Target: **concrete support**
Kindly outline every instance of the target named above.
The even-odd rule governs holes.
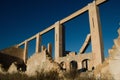
[[[86,6],[81,9],[77,11],[65,18],[61,20],[60,21],[61,25],[62,24],[74,18],[87,11],[88,10],[88,6]],[[96,5],[99,5],[104,2],[108,0],[94,0],[96,1]]]
[[[96,3],[94,0],[92,4],[91,2],[88,6],[89,8],[89,16],[90,26],[91,38],[92,48],[93,58],[93,62],[94,66],[98,66],[97,65],[102,63],[104,59],[104,55],[103,50],[104,52],[102,39],[101,26],[99,14],[98,9],[97,5],[96,7]]]
[[[26,40],[24,46],[24,48],[23,59],[26,64],[27,62],[28,50],[28,41]]]
[[[62,26],[59,21],[55,23],[55,59],[56,59],[60,57],[62,57],[63,51],[63,39]]]
[[[41,52],[45,50],[46,48],[46,47],[42,45],[41,48]]]
[[[79,53],[82,54],[85,52],[89,44],[91,37],[91,36],[92,35],[88,34],[85,41],[84,42],[81,48]]]
[[[36,39],[36,53],[39,53],[40,51],[40,49],[41,37],[39,34],[37,34]]]
[[[52,55],[52,44],[48,43],[48,53],[51,57]]]

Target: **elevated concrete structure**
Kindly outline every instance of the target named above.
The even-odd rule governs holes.
[[[59,59],[58,58],[63,56],[63,44],[64,46],[63,41],[63,33],[62,35],[63,31],[62,26],[59,21],[55,23],[55,59]]]
[[[80,64],[84,64],[88,62],[89,60],[91,64],[87,65],[91,67],[89,69],[95,68],[97,65],[102,64],[102,63],[104,59],[103,51],[104,51],[103,49],[102,34],[100,21],[98,5],[99,5],[107,0],[96,0],[91,3],[90,3],[86,6],[79,10],[67,17],[61,20],[60,20],[46,29],[29,38],[17,45],[15,46],[18,48],[23,45],[24,45],[23,58],[23,59],[25,63],[27,62],[28,50],[28,44],[31,40],[36,39],[36,42],[35,53],[39,53],[44,50],[46,49],[43,45],[41,51],[40,49],[41,45],[42,35],[51,30],[54,29],[55,31],[55,61],[61,63],[62,60],[66,61],[67,58],[67,60],[71,60],[71,58],[72,58],[78,62]],[[90,30],[90,34],[87,36],[85,41],[83,45],[80,50],[80,53],[82,54],[76,55],[74,53],[72,54],[69,53],[68,56],[65,57],[63,57],[64,52],[65,54],[64,39],[64,30],[62,25],[66,22],[67,22],[82,14],[87,11],[88,11],[89,16]],[[90,42],[91,40],[92,48],[92,52],[91,50],[90,54],[84,54],[85,51]],[[48,51],[51,55],[52,51],[51,51],[52,46],[50,45],[48,45]],[[66,62],[67,65],[70,64],[74,63],[74,61],[70,63],[68,62]],[[83,59],[83,63],[81,63],[81,62]],[[73,56],[69,57],[71,55]],[[80,60],[81,58],[82,60]],[[88,56],[90,57],[87,57]],[[76,62],[75,63],[76,65]]]
[[[83,45],[80,50],[80,53],[83,54],[90,42],[91,40],[92,46],[92,51],[91,51],[93,63],[92,62],[93,67],[95,67],[103,62],[104,58],[103,52],[104,50],[103,51],[102,35],[100,20],[98,6],[99,5],[107,0],[96,0],[79,10],[67,17],[57,22],[46,29],[38,33],[34,36],[17,45],[18,47],[24,44],[25,44],[24,53],[24,60],[26,63],[27,56],[26,58],[27,54],[27,48],[28,44],[27,43],[33,39],[37,38],[36,39],[36,52],[34,53],[39,53],[40,50],[41,36],[45,33],[53,29],[55,29],[55,60],[58,61],[61,56],[62,58],[64,51],[64,35],[63,28],[62,24],[63,24],[68,21],[72,19],[73,19],[81,14],[82,14],[87,11],[88,11],[89,15],[90,29],[90,33],[87,37]]]
[[[36,51],[34,52],[39,53],[40,51],[40,47],[41,37],[38,33],[36,36]]]
[[[72,53],[69,53],[67,56],[58,58],[58,61],[57,61],[59,64],[64,63],[65,64],[64,68],[67,70],[70,70],[70,66],[74,66],[74,63],[72,65],[71,62],[77,62],[76,63],[76,68],[77,70],[81,70],[85,68],[87,70],[92,70],[93,65],[92,64],[92,54],[91,53],[85,54],[80,54],[76,55]],[[86,59],[87,61],[87,63],[83,64],[83,63]],[[84,67],[84,65],[85,65],[85,66]]]
[[[89,14],[90,28],[91,37],[92,47],[92,51],[93,55],[94,63],[95,66],[102,63],[104,59],[104,55],[103,50],[104,52],[102,38],[101,25],[100,20],[98,6],[97,8],[96,3],[94,0],[94,2],[89,4],[88,7],[89,5]]]
[[[25,63],[27,62],[27,58],[28,50],[28,41],[26,39],[24,46],[23,59]]]
[[[48,53],[51,57],[52,55],[52,44],[48,43]]]

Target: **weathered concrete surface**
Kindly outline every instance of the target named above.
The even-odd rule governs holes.
[[[53,69],[53,68],[58,69],[59,65],[60,64],[63,64],[63,68],[68,70],[72,68],[70,67],[80,70],[84,68],[88,70],[95,70],[93,69],[97,67],[95,66],[99,66],[98,68],[98,72],[100,69],[99,68],[102,64],[104,59],[103,50],[104,52],[103,48],[102,37],[101,27],[99,14],[99,10],[97,6],[98,5],[102,3],[107,0],[96,0],[94,1],[85,7],[80,10],[76,12],[64,19],[59,21],[50,27],[46,29],[32,37],[17,45],[17,47],[18,47],[24,44],[24,51],[19,51],[22,53],[20,54],[14,54],[18,52],[10,52],[15,50],[11,50],[12,49],[2,50],[6,52],[3,53],[11,53],[11,56],[13,53],[13,56],[18,56],[19,58],[25,60],[23,61],[28,63],[27,64],[27,69],[26,73],[29,75],[35,75],[37,70],[37,73],[43,69],[47,71]],[[92,49],[91,53],[87,54],[79,54],[77,55],[73,52],[64,57],[63,56],[64,47],[63,36],[64,38],[62,26],[63,23],[68,21],[76,17],[82,13],[86,12],[87,10],[89,14],[90,30],[90,35],[83,45],[82,50],[81,48],[81,53],[84,52],[87,45],[90,40],[91,40],[92,45]],[[40,54],[40,39],[43,34],[49,31],[54,28],[55,28],[55,61],[59,63],[59,64],[58,64],[52,61],[51,59],[47,54],[51,55],[51,49],[52,51],[50,44],[49,46],[48,53],[46,52],[47,50],[43,47],[42,46],[42,51]],[[36,44],[35,53],[37,53],[39,54],[35,54],[27,61],[27,55],[28,45],[29,41],[30,41],[35,38],[36,38]],[[115,44],[119,44],[115,41]],[[109,67],[107,66],[103,67],[105,68]],[[116,45],[117,47],[119,46],[117,45]],[[103,71],[104,73],[104,68]],[[14,47],[13,49],[15,49]],[[12,62],[14,62],[13,60]]]
[[[107,0],[96,0],[92,2],[87,5],[81,9],[77,11],[69,16],[61,20],[60,20],[46,29],[29,38],[30,39],[27,39],[21,43],[16,46],[19,47],[22,45],[24,45],[23,59],[25,63],[26,61],[27,63],[27,58],[28,42],[29,42],[34,39],[36,38],[36,46],[35,50],[36,52],[34,53],[39,53],[41,40],[41,36],[49,31],[53,29],[55,29],[55,50],[54,48],[55,52],[55,58],[57,61],[57,58],[62,57],[64,53],[64,38],[65,40],[64,35],[65,37],[64,32],[63,23],[67,22],[67,21],[71,20],[76,17],[87,11],[88,11],[89,15],[90,31],[91,39],[92,49],[91,53],[93,54],[92,65],[94,65],[94,67],[95,67],[100,64],[102,64],[102,63],[104,59],[103,51],[105,50],[103,50],[102,35],[101,28],[100,19],[98,5],[99,5],[106,1]],[[88,43],[90,41],[90,37],[88,35],[88,38],[83,46],[81,50],[81,54],[83,52],[84,54],[85,49],[88,44],[85,43]]]
[[[70,66],[72,66],[71,63],[72,62],[75,62],[76,64],[77,70],[81,70],[83,67],[83,61],[85,60],[89,60],[86,62],[88,63],[84,65],[87,65],[88,69],[88,70],[92,70],[93,65],[92,62],[92,53],[82,54],[80,54],[76,55],[75,52],[69,52],[71,53],[67,54],[68,55],[64,57],[60,57],[55,61],[59,63],[59,64],[64,63],[65,65],[64,66],[66,70],[70,70]],[[74,63],[72,64],[76,65]]]
[[[106,80],[113,80],[113,77],[111,73],[110,74],[109,65],[109,58],[106,58],[104,62],[103,63],[103,64],[98,65],[94,71],[94,76],[95,74],[96,79],[98,79],[98,80],[102,78]]]
[[[56,59],[63,56],[63,45],[64,47],[63,41],[64,37],[63,39],[63,29],[61,28],[63,28],[59,21],[55,23],[55,59]]]
[[[51,57],[49,57],[46,50],[42,51],[41,53],[35,54],[31,57],[28,59],[27,64],[27,69],[26,74],[30,76],[32,76],[36,75],[36,72],[41,72],[42,70],[46,71],[55,70],[59,70],[59,64],[56,63],[52,61]]]
[[[109,49],[109,57],[105,59],[105,62],[104,60],[103,64],[97,66],[96,71],[95,69],[94,73],[96,76],[96,77],[100,76],[98,77],[107,77],[107,79],[112,80],[120,80],[120,65],[119,67],[120,63],[120,27],[118,30],[118,34],[119,34],[118,38],[114,40],[114,44],[112,48],[113,49]]]
[[[89,11],[89,17],[90,27],[91,41],[92,49],[93,57],[93,61],[94,59],[93,63],[95,67],[98,65],[103,63],[104,59],[104,51],[102,37],[101,22],[100,23],[99,9],[97,5],[96,7],[96,1],[93,1],[93,3],[91,3],[88,5]]]
[[[114,40],[114,44],[113,48],[109,50],[110,55],[109,66],[110,72],[115,80],[120,80],[120,27],[118,30],[118,34],[119,34],[118,38]]]
[[[89,34],[88,34],[85,41],[84,42],[79,52],[81,54],[83,54],[86,50],[88,46],[91,39],[91,35]]]

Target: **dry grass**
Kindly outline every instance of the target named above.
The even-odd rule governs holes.
[[[37,75],[35,76],[30,77],[25,74],[21,73],[16,73],[10,74],[8,73],[4,74],[0,74],[0,80],[60,80],[57,72],[56,71],[52,71],[44,73],[41,71],[42,72],[37,72]]]
[[[87,73],[83,74],[85,76],[81,76],[80,72],[79,74],[78,71],[74,70],[70,70],[70,71],[64,73],[64,79],[67,80],[95,80],[95,77],[93,76],[88,76],[88,74]]]
[[[93,76],[88,76],[89,73],[85,73],[84,76],[80,76],[80,75],[77,71],[73,71],[65,72],[63,74],[64,76],[63,77],[59,77],[59,73],[56,71],[52,71],[46,72],[43,71],[39,72],[35,72],[38,74],[36,76],[30,77],[23,73],[16,73],[10,74],[8,73],[4,74],[0,74],[0,80],[95,80],[97,79]],[[100,78],[100,80],[108,80],[108,79],[104,77],[105,78]]]
[[[5,74],[0,74],[0,80],[33,80],[33,79],[24,74],[19,73],[15,73],[11,74],[7,73]]]

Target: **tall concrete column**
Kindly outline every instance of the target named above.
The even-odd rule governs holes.
[[[50,43],[48,43],[48,53],[51,57],[52,55],[52,44]]]
[[[40,51],[40,49],[41,37],[38,33],[36,36],[36,51],[34,52],[39,53]]]
[[[55,23],[55,60],[60,57],[62,57],[63,53],[63,32],[62,34],[63,30],[62,32],[62,26],[59,21]]]
[[[24,48],[23,59],[26,64],[27,62],[28,50],[28,41],[26,40],[24,46]]]
[[[97,65],[102,63],[104,59],[104,55],[103,50],[104,52],[102,38],[101,25],[100,20],[98,6],[97,8],[96,3],[94,0],[92,4],[91,2],[88,6],[89,6],[89,19],[90,25],[91,39],[92,47],[93,61],[93,65],[96,66],[97,66]]]

